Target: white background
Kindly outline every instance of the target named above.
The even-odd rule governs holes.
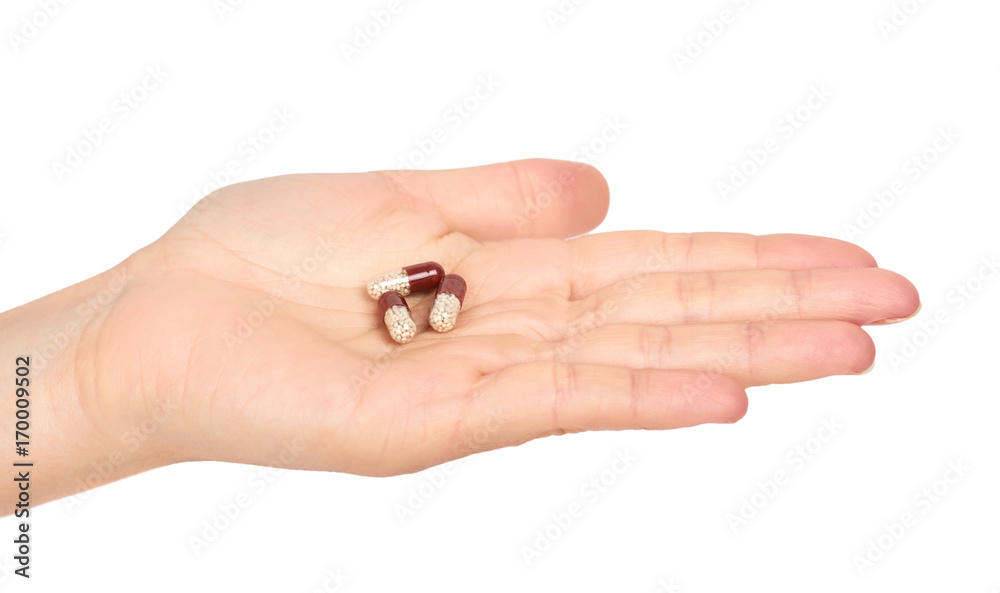
[[[234,158],[239,181],[285,173],[397,168],[436,127],[447,133],[421,167],[446,168],[529,157],[581,158],[581,143],[604,149],[591,159],[610,180],[613,206],[601,230],[799,232],[853,239],[919,287],[924,309],[914,322],[870,329],[880,351],[873,374],[751,390],[750,412],[739,424],[673,431],[586,434],[548,439],[459,461],[448,469],[388,479],[289,471],[263,483],[256,467],[208,463],[163,468],[34,510],[32,582],[0,572],[0,588],[63,591],[100,581],[112,590],[173,591],[183,589],[314,591],[338,569],[347,579],[341,591],[439,590],[792,591],[943,591],[983,593],[1000,588],[1000,444],[996,380],[999,281],[980,281],[981,258],[1000,255],[997,197],[1000,5],[987,0],[797,2],[793,0],[689,2],[616,1],[564,2],[565,21],[549,20],[559,2],[400,1],[401,10],[349,61],[343,50],[388,2],[245,2],[220,15],[220,2],[71,2],[47,19],[36,0],[8,0],[1,11],[0,309],[6,310],[105,270],[168,229]],[[52,166],[107,116],[114,127],[77,168],[59,178]],[[198,556],[189,542],[244,491],[253,502]],[[530,567],[522,551],[575,501],[585,510]],[[779,148],[726,200],[717,185],[771,137]],[[239,146],[283,107],[295,117],[252,161]],[[775,123],[806,103],[814,86],[832,94],[789,139]],[[596,501],[579,490],[612,466],[617,451],[637,459]],[[958,137],[917,180],[913,161],[949,126]],[[125,117],[117,98],[143,83],[147,67],[167,74]],[[957,460],[970,469],[931,505],[921,495]],[[474,92],[483,76],[500,86],[457,122],[447,111]],[[854,563],[879,536],[888,552],[862,575]],[[728,519],[745,499],[763,507],[735,533]],[[396,512],[420,488],[431,497],[404,522]],[[883,529],[912,511],[917,522],[895,541]],[[885,208],[874,197],[899,179],[907,191]],[[822,420],[832,418],[843,428],[816,451]],[[611,117],[627,128],[604,147],[597,141]],[[771,497],[759,492],[779,469],[790,477]],[[705,49],[681,69],[676,56],[701,49],[687,38],[699,36]],[[879,27],[899,5],[914,14],[897,13],[898,31]],[[0,522],[1,542],[16,530],[10,516]],[[941,310],[950,320],[936,331],[926,324]],[[973,298],[956,297],[959,283],[978,290]],[[796,447],[812,447],[816,454],[799,463]],[[14,546],[0,543],[6,572]],[[710,23],[730,9],[729,24]]]

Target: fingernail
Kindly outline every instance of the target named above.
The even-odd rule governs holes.
[[[914,317],[919,314],[922,308],[922,303],[920,303],[915,311],[910,315],[906,317],[898,318],[894,318],[886,319],[870,323],[869,325],[889,325],[899,323],[910,319]]]

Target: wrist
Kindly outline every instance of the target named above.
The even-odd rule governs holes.
[[[105,273],[7,312],[0,313],[0,377],[9,378],[0,383],[0,389],[14,394],[18,367],[27,368],[29,422],[27,456],[15,454],[15,431],[15,408],[10,404],[0,418],[0,445],[8,448],[16,462],[31,462],[31,506],[108,483],[170,462],[159,439],[142,433],[143,422],[134,398],[127,397],[120,380],[111,376],[116,365],[107,355],[116,337],[107,333],[107,318],[114,315],[117,304],[126,295],[132,280],[132,264],[126,261]],[[18,493],[9,485],[0,488],[0,501],[6,514],[12,513]]]

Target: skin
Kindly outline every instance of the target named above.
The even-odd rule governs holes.
[[[528,160],[459,170],[283,176],[229,186],[205,198],[162,237],[104,274],[1,315],[3,373],[12,373],[15,357],[31,355],[33,506],[152,468],[184,461],[215,460],[381,476],[412,472],[480,451],[516,445],[539,437],[590,430],[663,429],[738,421],[747,411],[746,387],[863,373],[874,363],[874,343],[860,326],[901,320],[916,314],[920,297],[907,279],[883,269],[860,247],[832,239],[797,235],[677,234],[643,231],[583,235],[603,221],[610,197],[605,179],[594,168],[562,161]],[[431,259],[468,280],[468,291],[456,329],[444,335],[431,331],[426,321],[434,293],[413,294],[407,299],[418,327],[416,340],[400,347],[391,341],[364,286],[370,277]],[[8,480],[2,491],[6,513],[14,512],[18,488]],[[13,442],[13,422],[2,422],[2,440]],[[54,349],[53,334],[77,324]]]

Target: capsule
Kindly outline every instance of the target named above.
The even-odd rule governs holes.
[[[405,344],[413,340],[416,334],[416,325],[411,316],[409,308],[402,294],[396,291],[387,291],[380,296],[378,302],[379,311],[383,318],[384,323],[392,339],[399,344]]]
[[[414,292],[432,289],[438,286],[445,273],[441,265],[435,262],[426,262],[409,266],[393,272],[371,279],[367,286],[368,293],[374,299],[379,299],[382,294],[388,291],[396,291],[405,297]]]
[[[430,324],[433,329],[439,332],[448,332],[454,328],[466,293],[467,285],[463,278],[455,273],[444,276],[438,288],[433,306],[430,313]]]

